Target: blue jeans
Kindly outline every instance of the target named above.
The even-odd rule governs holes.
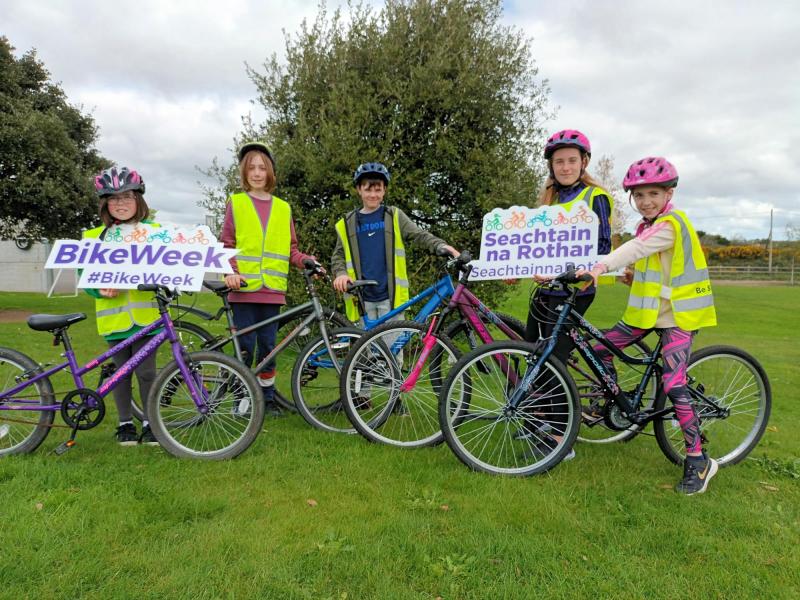
[[[249,367],[259,363],[273,350],[275,346],[278,323],[274,322],[239,337],[240,346],[243,354],[242,358],[244,363]],[[280,305],[276,304],[246,303],[231,303],[235,327],[240,330],[264,320],[277,316],[280,311]],[[273,386],[262,388],[266,402],[273,400]],[[274,370],[276,361],[272,360],[266,366],[267,371]]]

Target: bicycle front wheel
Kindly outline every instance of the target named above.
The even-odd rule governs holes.
[[[51,381],[47,378],[43,378],[15,395],[0,401],[0,445],[0,455],[25,454],[34,452],[48,435],[56,412],[38,410],[37,407],[56,403]],[[20,376],[29,377],[40,370],[39,365],[26,355],[9,348],[0,348],[0,390],[7,390],[16,386],[23,380]],[[6,410],[8,405],[19,406],[30,406],[30,410]]]
[[[153,385],[147,409],[151,430],[166,452],[178,457],[212,460],[235,458],[251,445],[260,431],[264,421],[264,404],[259,384],[252,372],[234,358],[217,352],[197,352],[189,355],[189,370],[203,397],[204,413],[198,407],[175,360],[162,370]]]
[[[211,333],[196,324],[179,320],[173,322],[177,337],[182,346],[189,352],[197,352],[205,348],[207,344],[215,339]],[[172,347],[167,340],[158,347],[156,357],[156,368],[158,372],[173,360]],[[138,390],[138,382],[136,377],[132,377],[132,382],[136,382],[137,391],[132,394],[132,415],[140,421],[146,420],[146,413],[144,408],[142,395]]]
[[[736,464],[745,458],[759,442],[767,425],[771,409],[771,388],[765,372],[757,360],[745,351],[731,346],[710,346],[692,353],[687,370],[687,385],[705,438],[704,449],[722,466]],[[677,464],[682,464],[685,456],[685,446],[682,431],[676,419],[665,418],[654,422],[654,430],[659,447],[668,459]],[[655,404],[656,410],[664,409],[667,399],[666,394],[662,393]]]
[[[313,427],[326,431],[344,433],[356,433],[346,414],[343,403],[340,398],[339,371],[334,365],[334,359],[340,369],[353,345],[365,332],[355,328],[335,329],[330,335],[330,343],[334,354],[332,358],[328,352],[322,337],[313,340],[302,349],[292,371],[292,392],[295,406],[303,418]]]
[[[288,319],[280,321],[276,340],[280,341],[287,337],[293,331],[297,330],[297,336],[288,344],[276,358],[276,368],[278,373],[291,374],[294,366],[303,349],[312,341],[321,336],[318,322],[314,321],[299,330],[297,328],[313,309],[309,308],[306,312]],[[293,401],[293,394],[291,378],[276,376],[274,394],[274,401],[285,410],[292,411],[297,410]],[[323,307],[327,327],[329,332],[334,329],[354,326],[345,316],[331,308]]]
[[[394,321],[376,328],[364,335],[355,345],[345,363],[340,382],[340,391],[347,415],[355,428],[370,441],[405,448],[429,446],[440,443],[442,439],[437,417],[438,395],[441,384],[460,354],[451,341],[444,336],[434,337],[429,357],[441,352],[442,359],[434,366],[430,360],[420,363],[428,326],[409,321]]]
[[[517,389],[537,359],[533,352],[534,346],[524,342],[498,341],[464,354],[452,369],[440,396],[438,416],[445,441],[457,457],[471,469],[496,475],[527,476],[547,471],[556,465],[569,453],[576,438],[580,424],[580,407],[574,383],[561,362],[551,356],[541,365],[541,370],[522,394],[516,406],[511,405],[511,398],[519,395]]]

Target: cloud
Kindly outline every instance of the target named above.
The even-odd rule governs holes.
[[[692,214],[701,213],[706,231],[748,237],[765,236],[769,226],[769,206],[776,206],[776,230],[784,231],[787,219],[800,223],[800,212],[795,211],[800,190],[800,172],[793,165],[794,150],[800,142],[800,120],[796,116],[800,93],[794,74],[800,70],[800,38],[795,34],[800,18],[795,4],[788,2],[675,2],[658,4],[630,0],[611,3],[595,2],[515,3],[506,20],[533,36],[533,52],[542,76],[550,81],[553,103],[559,106],[557,117],[548,124],[550,129],[579,128],[590,136],[596,156],[614,155],[619,180],[631,162],[646,155],[666,155],[677,167],[682,177],[676,199]]]
[[[540,77],[550,80],[552,105],[560,106],[556,118],[547,123],[548,129],[579,128],[590,136],[596,156],[613,155],[619,180],[630,162],[649,154],[668,156],[682,174],[677,199],[705,231],[747,237],[766,236],[770,207],[775,207],[775,232],[782,237],[787,221],[800,225],[800,172],[792,160],[800,143],[800,85],[796,84],[800,66],[800,12],[793,1],[725,2],[677,0],[669,2],[562,0],[558,2],[504,2],[504,22],[529,34]],[[148,198],[163,218],[188,223],[203,221],[196,166],[207,167],[215,156],[227,160],[243,116],[253,110],[257,119],[264,117],[250,102],[257,94],[244,69],[245,62],[258,68],[269,55],[284,56],[284,31],[295,32],[304,18],[313,21],[318,9],[317,0],[301,0],[290,5],[274,0],[231,0],[225,3],[179,0],[166,3],[150,0],[126,4],[79,0],[64,3],[5,0],[0,7],[4,33],[21,52],[34,47],[56,81],[61,81],[69,99],[91,111],[101,131],[98,146],[103,155],[140,170],[148,183]]]

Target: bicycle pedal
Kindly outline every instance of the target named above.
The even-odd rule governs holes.
[[[75,446],[76,442],[73,440],[67,440],[55,448],[54,453],[57,455],[62,455]]]

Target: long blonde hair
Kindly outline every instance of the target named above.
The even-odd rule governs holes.
[[[558,193],[555,180],[552,176],[548,176],[544,186],[537,200],[537,205],[540,206],[546,205],[548,206],[556,203]],[[603,186],[585,169],[579,180],[587,186],[599,187]]]

